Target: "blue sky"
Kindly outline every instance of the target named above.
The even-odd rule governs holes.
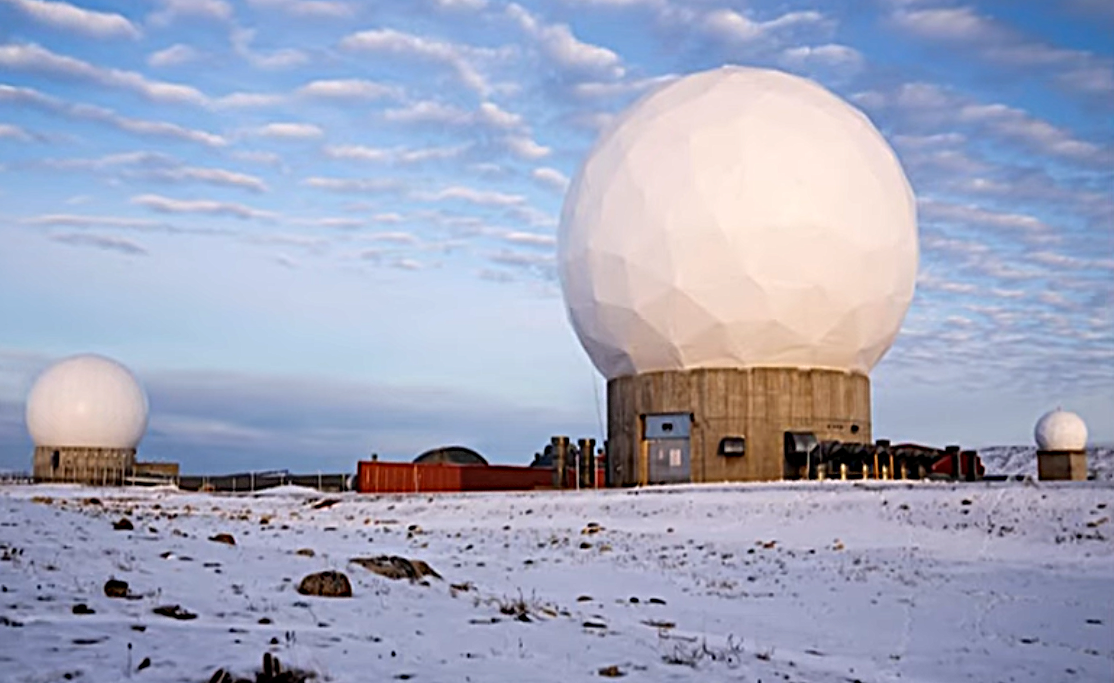
[[[180,458],[186,470],[346,469],[367,452],[405,459],[430,446],[464,442],[503,462],[524,462],[555,433],[600,437],[603,385],[568,326],[554,270],[555,229],[565,185],[608,117],[665,79],[727,63],[776,67],[813,77],[863,109],[896,147],[918,195],[923,252],[917,295],[898,342],[873,374],[875,435],[940,444],[1028,443],[1036,417],[1058,404],[1084,415],[1095,441],[1114,441],[1114,22],[1112,3],[1088,0],[959,3],[933,0],[730,2],[663,0],[556,0],[545,3],[455,0],[368,3],[340,0],[161,0],[138,2],[0,1],[0,467],[26,468],[31,447],[22,424],[23,398],[35,374],[57,357],[93,350],[119,359],[140,374],[151,396],[151,429],[140,450],[146,458]]]

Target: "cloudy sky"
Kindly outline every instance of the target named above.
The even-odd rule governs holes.
[[[916,298],[898,342],[874,373],[875,435],[940,444],[1028,443],[1035,418],[1059,404],[1083,414],[1096,442],[1114,438],[1114,2],[1085,0],[960,3],[942,0],[751,1],[706,0],[412,0],[388,3],[347,0],[82,0],[0,0],[0,468],[27,468],[30,445],[22,424],[23,398],[35,374],[55,358],[89,350],[116,357],[140,374],[152,398],[151,430],[141,449],[148,458],[181,458],[186,470],[349,469],[365,453],[406,459],[428,446],[464,442],[503,462],[524,462],[554,433],[598,436],[602,430],[600,380],[568,327],[554,270],[555,230],[566,182],[608,118],[648,90],[676,75],[730,63],[776,67],[813,77],[862,108],[898,150],[919,197],[922,261]]]

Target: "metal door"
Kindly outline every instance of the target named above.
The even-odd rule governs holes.
[[[648,450],[648,482],[652,484],[677,483],[686,483],[691,481],[690,427],[691,421],[691,414],[661,414],[644,416],[645,429],[644,434]]]

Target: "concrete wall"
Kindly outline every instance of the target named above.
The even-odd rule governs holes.
[[[608,382],[608,463],[613,483],[621,486],[645,483],[642,431],[642,416],[651,413],[691,413],[693,417],[691,440],[693,482],[780,480],[784,476],[783,440],[785,431],[811,431],[821,440],[870,443],[872,439],[869,377],[863,374],[838,371],[785,368],[754,368],[746,369],[716,369],[651,373],[614,379]],[[743,436],[747,440],[745,457],[725,457],[717,454],[720,441],[727,436]]]
[[[1038,451],[1037,455],[1038,461],[1038,479],[1043,480],[1070,480],[1081,481],[1087,479],[1087,457],[1085,451]]]
[[[135,449],[116,449],[42,446],[35,448],[33,455],[33,477],[36,481],[53,482],[63,482],[111,485],[123,484],[126,476],[130,475],[135,466],[136,453]]]

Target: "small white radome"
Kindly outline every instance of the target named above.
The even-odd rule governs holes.
[[[36,380],[27,398],[26,411],[27,428],[36,446],[135,449],[143,436],[148,422],[148,404],[146,394],[136,378],[127,368],[113,360],[97,355],[87,354],[67,358],[47,368]]]
[[[1086,448],[1088,434],[1086,424],[1077,414],[1057,408],[1043,415],[1036,424],[1034,431],[1034,435],[1038,448],[1043,451],[1078,451]]]
[[[559,274],[571,322],[588,355],[607,378],[657,371],[768,366],[824,368],[868,372],[888,350],[898,332],[913,295],[918,264],[916,201],[896,155],[865,115],[818,84],[793,75],[762,69],[726,67],[680,78],[641,99],[619,117],[601,137],[569,187],[557,239]]]

